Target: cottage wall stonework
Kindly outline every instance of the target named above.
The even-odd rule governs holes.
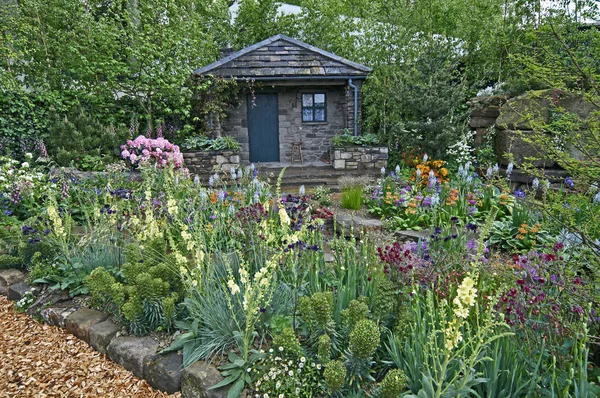
[[[352,131],[354,127],[354,92],[345,85],[337,85],[327,86],[282,86],[261,90],[260,93],[278,93],[279,148],[280,162],[290,162],[292,142],[302,142],[303,156],[305,162],[319,161],[325,155],[329,153],[332,137],[343,132],[347,128]],[[248,163],[250,158],[247,116],[248,110],[248,103],[246,94],[241,94],[237,106],[232,108],[228,117],[222,124],[223,134],[232,136],[241,143],[240,155],[242,163]],[[302,93],[322,93],[326,93],[327,110],[327,122],[302,123]],[[360,84],[359,80],[355,84]]]

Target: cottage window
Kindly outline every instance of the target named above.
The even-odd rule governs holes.
[[[309,94],[302,94],[302,122],[326,122],[326,95],[323,93],[311,93]]]

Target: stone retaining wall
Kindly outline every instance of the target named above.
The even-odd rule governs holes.
[[[361,169],[380,169],[383,167],[387,167],[387,162],[389,155],[389,151],[387,147],[373,147],[350,146],[346,147],[331,147],[331,161],[332,159],[334,169],[344,169],[348,170]]]
[[[223,151],[197,151],[183,152],[184,162],[184,166],[188,168],[192,174],[208,174],[217,171],[229,172],[231,168],[237,169],[240,164],[240,157],[239,152],[231,150],[227,150]]]

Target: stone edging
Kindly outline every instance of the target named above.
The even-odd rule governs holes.
[[[337,147],[333,146],[331,149],[331,161],[332,159],[334,169],[344,169],[348,170],[355,169],[379,169],[387,167],[387,162],[389,155],[389,151],[387,147],[371,146],[353,146]]]
[[[152,387],[170,394],[181,391],[183,398],[227,398],[227,387],[209,391],[210,387],[223,379],[219,371],[209,363],[200,361],[184,369],[182,355],[175,352],[163,355],[158,354],[159,343],[150,336],[139,337],[133,336],[118,336],[120,327],[109,319],[109,315],[96,310],[83,307],[79,308],[73,303],[61,307],[55,303],[41,311],[42,318],[49,324],[63,328],[69,333],[86,342],[95,350],[106,355],[114,362],[122,366],[139,378],[145,379]],[[0,270],[0,294],[6,296],[13,301],[21,300],[29,290],[40,288],[30,286],[25,282],[26,276],[23,272],[14,269]]]

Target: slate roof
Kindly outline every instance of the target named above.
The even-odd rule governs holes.
[[[296,78],[354,78],[358,79],[365,78],[372,69],[292,38],[280,34],[270,38],[234,53],[218,61],[193,71],[197,75],[210,75],[237,78],[249,78],[260,80],[295,77]]]

